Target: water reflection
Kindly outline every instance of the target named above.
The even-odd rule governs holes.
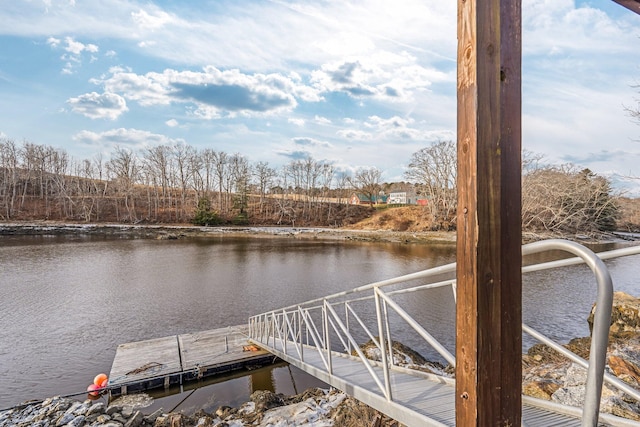
[[[287,395],[296,394],[311,387],[328,387],[327,385],[306,373],[283,362],[249,371],[242,370],[220,376],[207,378],[187,383],[182,386],[174,386],[164,390],[152,390],[145,392],[153,398],[153,403],[144,410],[150,413],[160,408],[166,411],[180,411],[186,414],[191,415],[201,409],[211,413],[223,406],[237,407],[250,400],[250,395],[256,390],[266,390]]]

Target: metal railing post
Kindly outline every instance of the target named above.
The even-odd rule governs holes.
[[[329,374],[333,375],[332,362],[332,357],[331,350],[329,324],[328,315],[326,307],[326,301],[325,301],[322,309],[323,321],[323,325],[325,340],[325,346],[327,354],[328,364],[328,370]]]
[[[301,355],[300,353],[301,361],[304,361],[304,344],[308,345],[308,333],[307,328],[304,327],[304,324],[302,320],[302,315],[300,311],[300,308],[298,307],[297,313],[300,331],[300,347]],[[303,333],[306,334],[306,342],[302,342],[304,341],[304,337]]]
[[[350,333],[349,315],[348,302],[344,302],[345,314],[345,324],[347,329]],[[350,341],[348,341],[346,350],[348,354],[351,354],[351,345]]]
[[[283,350],[284,354],[287,354],[287,340],[288,342],[287,335],[287,315],[285,310],[283,308],[283,320],[282,324],[283,332],[283,344],[282,342]]]
[[[392,401],[392,395],[390,381],[389,370],[389,366],[387,360],[386,351],[386,347],[384,335],[383,322],[382,315],[380,307],[380,298],[378,294],[378,288],[374,288],[375,301],[377,320],[378,325],[380,346],[383,369],[384,378],[386,395],[388,401]]]
[[[382,302],[383,312],[385,323],[387,341],[390,360],[389,358],[390,367],[394,365],[393,346],[393,342],[390,331],[388,314],[386,301],[383,298]]]

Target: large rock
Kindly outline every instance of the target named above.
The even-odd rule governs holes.
[[[636,388],[640,388],[640,368],[632,361],[617,355],[613,354],[608,357],[608,365],[612,372],[619,378]]]
[[[454,369],[449,366],[445,367],[441,363],[429,361],[417,352],[411,348],[398,341],[392,341],[393,365],[422,371],[428,373],[446,376],[454,376]],[[382,361],[382,356],[381,351],[372,340],[370,340],[359,346],[366,358],[376,361]],[[353,350],[352,355],[357,356],[356,350]]]
[[[624,337],[630,334],[635,334],[640,333],[640,299],[632,296],[623,292],[614,292],[613,301],[613,306],[611,319],[610,334],[613,337]],[[596,306],[595,303],[588,318],[590,331],[593,331],[593,323]]]
[[[279,395],[267,390],[257,390],[251,394],[250,398],[255,404],[255,412],[261,412],[277,407],[282,406],[285,404],[283,400],[282,395]]]
[[[584,403],[585,395],[586,370],[573,363],[545,345],[539,344],[532,347],[523,358],[523,394],[557,402],[565,405],[580,406]],[[607,360],[608,370],[622,380],[640,390],[640,299],[621,292],[615,292],[614,297]],[[610,413],[640,422],[640,404],[622,392],[611,386],[604,384],[600,408],[601,413]],[[565,347],[585,359],[589,358],[590,337],[572,339]],[[593,325],[594,308],[588,320],[591,329]]]

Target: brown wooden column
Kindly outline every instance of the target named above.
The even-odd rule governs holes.
[[[456,422],[458,426],[521,426],[521,312],[522,308],[521,269],[521,0],[458,0],[458,176],[457,247]]]
[[[640,14],[640,0],[612,0],[619,4],[638,14]]]

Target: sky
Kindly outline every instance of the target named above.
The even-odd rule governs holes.
[[[198,1],[156,0],[2,0],[0,8],[0,137],[65,149],[76,161],[113,153],[116,147],[140,152],[156,145],[187,144],[196,148],[243,154],[252,162],[266,162],[276,169],[294,160],[308,158],[328,162],[343,172],[377,166],[386,182],[402,180],[412,154],[436,141],[456,139],[456,93],[457,3],[452,0],[325,0],[303,1],[220,0]],[[625,176],[640,176],[640,125],[627,112],[640,104],[640,17],[611,1],[523,0],[522,139],[524,149],[543,155],[548,163],[572,163],[611,178],[618,188],[640,197],[640,180],[626,180]]]

